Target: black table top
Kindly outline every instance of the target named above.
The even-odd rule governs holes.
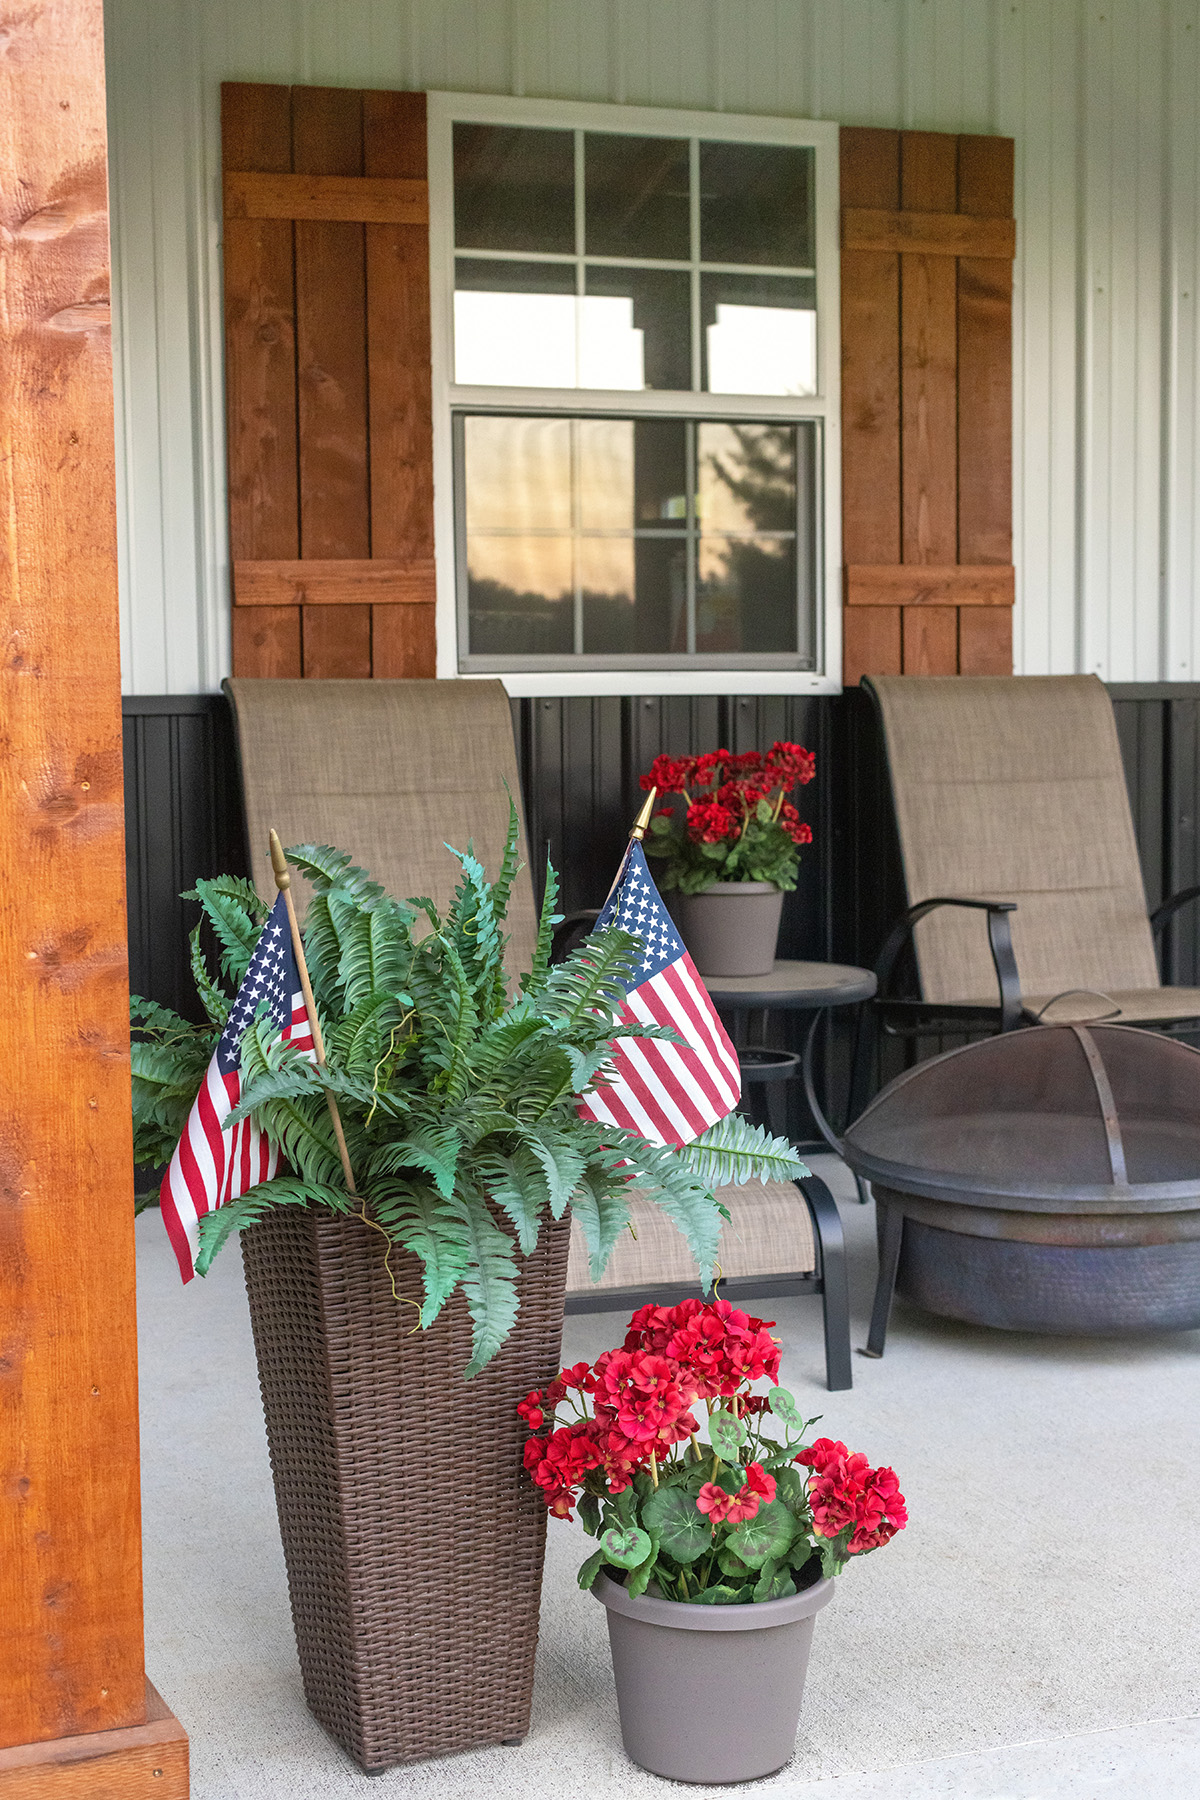
[[[876,992],[876,978],[869,969],[830,963],[778,960],[768,974],[740,977],[712,975],[703,977],[705,986],[715,1006],[732,1008],[816,1010],[827,1007],[850,1004],[871,998]]]

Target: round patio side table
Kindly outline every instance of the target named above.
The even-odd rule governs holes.
[[[876,978],[871,970],[850,965],[780,959],[767,974],[741,977],[703,976],[708,994],[719,1011],[733,1013],[734,1041],[737,1046],[744,1085],[749,1088],[748,1109],[753,1120],[779,1134],[778,1116],[787,1084],[799,1076],[813,1117],[825,1143],[840,1155],[840,1144],[816,1096],[812,1073],[812,1061],[817,1028],[833,1008],[864,1003],[876,993]],[[768,1013],[778,1010],[812,1012],[801,1055],[763,1045]]]

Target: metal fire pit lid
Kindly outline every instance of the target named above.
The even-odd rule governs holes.
[[[901,1193],[1024,1211],[1125,1212],[1145,1207],[1168,1211],[1200,1209],[1200,1051],[1169,1037],[1128,1027],[1098,1024],[1030,1027],[994,1037],[918,1064],[889,1084],[845,1133],[844,1157],[856,1174]]]

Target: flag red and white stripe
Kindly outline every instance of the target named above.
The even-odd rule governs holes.
[[[312,1032],[293,953],[285,900],[281,893],[265,926],[160,1188],[161,1212],[185,1283],[195,1276],[199,1218],[274,1176],[279,1166],[279,1149],[250,1117],[228,1127],[226,1121],[241,1099],[240,1046],[242,1033],[264,1000],[281,1038],[312,1054]]]
[[[642,939],[643,952],[618,1017],[626,1021],[669,1026],[684,1042],[622,1037],[614,1040],[611,1080],[579,1103],[581,1116],[629,1129],[660,1145],[678,1145],[692,1141],[736,1107],[741,1097],[740,1071],[736,1052],[658,894],[639,842],[631,842],[616,883],[594,929],[599,932],[616,925]]]

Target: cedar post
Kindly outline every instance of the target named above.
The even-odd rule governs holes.
[[[145,1680],[143,1660],[129,1056],[102,11],[101,0],[17,0],[8,10],[0,63],[0,992],[3,996],[5,1075],[0,1087],[0,1798],[114,1795],[174,1800],[187,1794],[187,1738]]]

